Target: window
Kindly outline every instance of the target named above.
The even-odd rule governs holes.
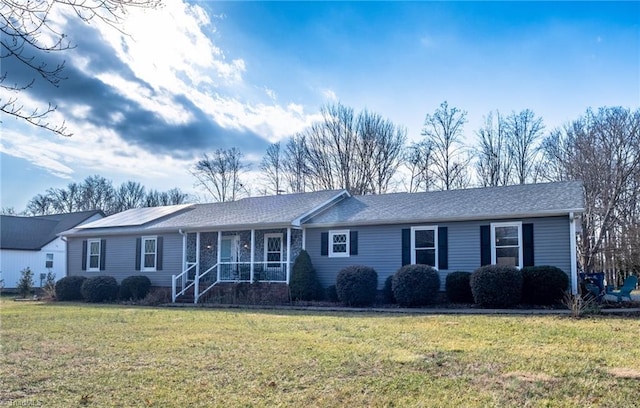
[[[438,267],[438,230],[436,226],[427,226],[423,227],[411,227],[411,264],[424,264],[432,266],[437,269]]]
[[[157,251],[157,237],[142,237],[142,252],[141,257],[143,261],[142,268],[143,271],[156,271]]]
[[[329,257],[348,257],[350,253],[350,238],[349,240],[350,234],[349,230],[341,230],[337,231],[329,231]]]
[[[87,271],[100,271],[101,244],[101,240],[87,240]]]
[[[47,253],[46,255],[45,268],[50,269],[54,268],[53,267],[53,264],[54,254],[52,253]]]
[[[279,233],[264,234],[264,258],[267,263],[267,267],[272,268],[279,268],[282,266],[283,252],[283,248],[282,244],[283,238],[283,234]]]
[[[492,257],[491,264],[513,266],[520,268],[523,264],[522,228],[522,222],[508,222],[504,223],[495,223],[491,224],[491,253]]]

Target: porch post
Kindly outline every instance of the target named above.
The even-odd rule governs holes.
[[[306,250],[306,228],[303,227],[302,230],[302,249],[305,250]]]
[[[185,272],[187,268],[187,233],[183,233],[183,244],[182,265],[182,272]],[[181,289],[184,290],[186,283],[187,278],[188,280],[188,272],[186,275],[181,278]]]
[[[200,267],[200,243],[201,233],[197,231],[196,240],[196,266],[194,286],[194,303],[196,303],[199,296],[199,289]]]
[[[578,293],[578,283],[577,260],[577,253],[576,234],[575,217],[573,212],[569,212],[570,224],[570,235],[571,271],[571,290],[574,295]]]
[[[219,229],[218,233],[217,242],[217,281],[220,281],[221,276],[220,272],[221,268],[220,261],[221,263],[221,247],[222,233]]]
[[[290,272],[291,264],[290,266],[291,245],[291,227],[287,227],[287,257],[286,263],[287,261],[286,270],[286,283],[289,284],[290,280]]]
[[[255,229],[251,229],[250,248],[250,282],[253,283],[254,281],[254,271],[255,249]]]

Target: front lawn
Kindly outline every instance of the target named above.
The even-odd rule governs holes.
[[[399,406],[459,407],[514,406],[633,406],[638,403],[640,384],[640,320],[636,318],[596,317],[575,320],[565,316],[428,316],[377,314],[152,308],[62,303],[14,302],[3,297],[0,301],[1,334],[0,405],[62,407],[87,406],[157,407],[230,406]]]

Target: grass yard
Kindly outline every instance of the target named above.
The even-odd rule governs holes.
[[[153,308],[65,303],[15,302],[6,298],[0,300],[1,336],[0,405],[59,407],[89,406],[102,407],[286,406],[301,407],[330,406],[462,407],[591,406],[629,407],[640,406],[640,320],[636,318],[598,317],[575,320],[568,317],[540,316],[431,316],[196,309]]]

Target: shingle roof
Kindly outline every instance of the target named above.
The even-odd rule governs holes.
[[[222,228],[257,225],[263,226],[276,225],[290,225],[296,220],[318,207],[339,196],[347,194],[343,191],[335,190],[317,192],[246,198],[233,202],[217,203],[197,205],[194,209],[170,218],[154,226],[160,228],[187,228],[196,229],[214,226]]]
[[[68,230],[78,225],[97,214],[105,215],[100,211],[96,210],[71,213],[29,217],[0,215],[0,249],[27,250],[38,250],[56,238],[58,233]]]
[[[347,225],[397,223],[420,221],[422,222],[525,217],[567,214],[571,211],[581,212],[584,208],[582,182],[558,182],[535,184],[417,193],[401,193],[378,195],[354,196],[344,200],[337,205],[310,220],[306,225]]]

